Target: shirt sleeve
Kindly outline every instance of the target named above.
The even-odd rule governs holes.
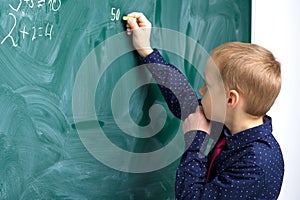
[[[258,194],[261,187],[265,184],[264,179],[264,171],[254,163],[255,156],[250,153],[245,155],[235,163],[231,163],[218,174],[210,181],[206,182],[207,165],[208,157],[201,153],[203,144],[206,138],[206,133],[201,131],[191,131],[185,134],[186,150],[181,158],[176,175],[176,185],[175,194],[177,200],[189,199],[203,199],[207,200],[214,199],[240,199],[252,197],[256,197]]]
[[[154,49],[152,53],[143,59],[143,63],[147,65],[148,70],[149,70],[156,81],[169,108],[172,113],[178,118],[184,120],[191,113],[195,112],[196,108],[199,104],[198,98],[195,92],[184,75],[179,69],[172,65],[167,63],[160,54],[158,50]]]

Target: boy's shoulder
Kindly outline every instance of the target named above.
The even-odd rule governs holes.
[[[262,164],[268,167],[270,166],[271,161],[277,160],[278,164],[283,162],[283,158],[281,148],[278,142],[274,136],[272,132],[273,132],[272,123],[272,119],[269,115],[264,117],[264,122],[262,125],[258,126],[248,129],[236,134],[227,137],[227,143],[229,148],[235,149],[243,153],[245,157],[249,157],[257,164]]]
[[[258,126],[253,127],[240,132],[236,134],[231,135],[227,133],[227,138],[227,145],[230,147],[238,149],[239,148],[252,147],[254,152],[255,151],[259,151],[261,149],[268,149],[272,151],[278,148],[280,149],[280,147],[276,139],[273,134],[272,119],[271,117],[266,115],[263,119],[264,123]],[[225,131],[226,133],[226,128]]]

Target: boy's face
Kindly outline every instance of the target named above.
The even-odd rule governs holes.
[[[225,89],[223,83],[223,81],[219,72],[219,68],[215,65],[211,58],[209,58],[206,65],[205,74],[205,82],[206,82],[199,90],[200,94],[202,95],[202,99],[201,101],[203,109],[205,115],[208,120],[212,120],[220,122],[224,122],[225,118],[226,110],[226,98]]]

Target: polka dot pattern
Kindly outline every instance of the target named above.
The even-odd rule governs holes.
[[[185,134],[185,141],[192,141],[182,156],[176,174],[176,180],[175,191],[176,199],[234,199],[264,199],[269,200],[278,198],[282,184],[284,172],[284,163],[282,153],[278,143],[272,134],[272,120],[269,116],[265,116],[264,120],[264,124],[233,135],[231,135],[227,129],[223,129],[223,134],[226,136],[227,146],[216,159],[213,165],[212,172],[212,180],[206,183],[207,163],[207,156],[200,155],[200,149],[206,137],[206,133],[201,131],[192,131]],[[174,66],[166,63],[156,48],[152,53],[144,59],[144,63],[151,64],[147,66],[159,85],[162,93],[172,113],[179,118],[183,119],[194,111],[199,102],[195,93],[182,73]]]
[[[185,77],[175,66],[167,64],[159,53],[156,48],[152,53],[142,60],[146,65],[147,63],[147,67],[152,74],[158,85],[167,103],[170,110],[177,118],[184,119],[191,113],[195,112],[196,108],[199,104],[198,98],[195,92]]]

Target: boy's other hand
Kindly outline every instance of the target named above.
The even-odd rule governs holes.
[[[133,12],[129,14],[126,16],[130,17],[127,21],[127,26],[126,24],[127,30],[126,29],[127,35],[132,35],[133,43],[134,48],[137,50],[140,55],[140,56],[145,57],[149,55],[153,50],[150,45],[150,41],[151,29],[152,25],[150,21],[145,17],[143,13],[137,12]]]
[[[200,130],[205,132],[209,134],[210,127],[210,123],[206,118],[204,114],[203,110],[201,106],[198,106],[196,109],[195,113],[191,113],[184,121],[182,126],[184,134],[190,131]]]

